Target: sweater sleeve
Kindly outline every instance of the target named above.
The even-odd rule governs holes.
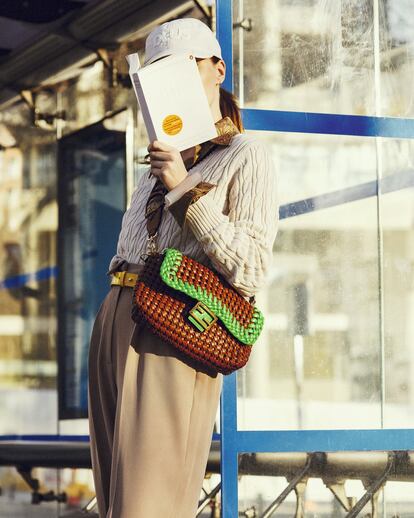
[[[212,196],[214,189],[189,206],[186,216],[186,222],[216,269],[225,276],[229,283],[243,296],[250,297],[259,291],[265,283],[267,274],[271,264],[273,244],[276,237],[279,217],[276,172],[270,153],[261,142],[250,142],[243,151],[244,156],[232,179],[229,194],[228,215],[223,214]]]

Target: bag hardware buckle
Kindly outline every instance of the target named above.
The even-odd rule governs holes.
[[[189,312],[188,320],[201,332],[207,331],[217,320],[217,317],[203,302],[199,301]]]

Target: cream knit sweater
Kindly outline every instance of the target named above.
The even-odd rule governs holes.
[[[158,245],[160,251],[168,247],[172,247],[208,266],[213,265],[243,296],[248,297],[255,294],[264,286],[272,257],[272,250],[278,227],[278,204],[276,172],[268,148],[245,132],[234,136],[228,146],[220,146],[192,168],[189,174],[200,171],[203,181],[216,185],[188,208],[184,228],[180,227],[166,207],[158,233]],[[130,207],[124,215],[116,253],[110,263],[109,272],[115,271],[121,262],[143,263],[140,255],[146,251],[147,230],[144,212],[147,199],[156,181],[152,176],[149,180],[147,169],[140,179],[132,197]]]

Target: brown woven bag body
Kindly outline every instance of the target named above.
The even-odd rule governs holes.
[[[167,249],[166,253],[149,255],[144,268],[136,284],[134,291],[132,317],[138,324],[146,323],[155,333],[178,349],[191,359],[192,363],[204,366],[208,371],[228,374],[244,366],[249,358],[252,344],[257,338],[263,326],[263,316],[257,308],[236,292],[220,274],[174,249]]]

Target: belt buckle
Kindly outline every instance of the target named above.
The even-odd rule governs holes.
[[[127,273],[126,271],[122,271],[120,272],[116,272],[118,273],[118,277],[120,284],[121,287],[124,287],[125,283],[125,277]]]

